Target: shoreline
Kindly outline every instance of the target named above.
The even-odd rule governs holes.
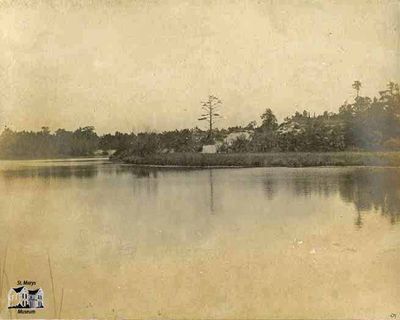
[[[58,161],[73,160],[77,161],[86,160],[109,160],[110,158],[111,157],[103,156],[92,156],[88,155],[90,156],[73,156],[53,157],[54,156],[46,157],[31,157],[33,158],[28,157],[24,157],[20,158],[20,157],[12,158],[6,157],[8,158],[1,158],[0,156],[0,161]]]
[[[378,167],[400,167],[400,152],[395,151],[391,152],[362,152],[347,151],[343,152],[329,152],[325,153],[319,152],[301,152],[297,153],[293,152],[269,153],[219,153],[213,154],[191,153],[179,153],[157,154],[140,157],[124,153],[110,158],[111,161],[127,164],[150,167],[181,168],[244,168],[267,167],[341,167],[345,166]]]
[[[171,169],[250,169],[259,168],[257,169],[266,168],[292,168],[296,169],[296,168],[300,169],[313,168],[321,168],[319,169],[328,168],[373,168],[396,169],[400,169],[400,165],[395,166],[377,165],[336,165],[304,166],[269,166],[232,166],[201,166],[179,165],[164,165],[142,164],[130,163],[112,160],[109,161],[117,164],[129,166],[138,168]]]

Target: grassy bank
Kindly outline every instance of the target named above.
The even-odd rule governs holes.
[[[220,166],[261,167],[301,167],[324,166],[400,166],[400,152],[342,152],[320,153],[309,153],[301,152],[299,153],[242,153],[234,154],[230,153],[226,154],[177,153],[163,154],[156,154],[144,157],[122,154],[113,158],[113,160],[121,161],[125,163],[141,165],[180,166],[193,166],[197,167]]]

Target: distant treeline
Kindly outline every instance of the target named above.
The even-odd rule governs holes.
[[[42,130],[38,132],[26,131],[15,132],[8,128],[5,129],[0,136],[0,157],[5,158],[33,158],[56,157],[83,156],[93,155],[99,144],[99,138],[95,132],[93,127],[80,128],[72,132],[62,129],[58,129],[52,134],[48,127],[42,127]]]
[[[320,115],[312,114],[308,111],[298,112],[284,119],[282,123],[278,122],[272,110],[267,108],[261,116],[260,126],[254,121],[245,126],[231,127],[227,129],[213,129],[212,135],[207,131],[198,128],[168,131],[160,133],[148,132],[136,134],[131,134],[117,132],[113,134],[97,135],[94,128],[89,126],[72,131],[59,129],[52,133],[48,127],[43,127],[40,132],[24,131],[16,132],[6,127],[0,136],[0,158],[34,158],[55,157],[90,156],[103,151],[111,150],[139,156],[144,156],[155,153],[178,152],[199,152],[204,144],[217,144],[220,152],[243,152],[330,151],[359,150],[400,150],[400,101],[399,84],[389,83],[387,89],[379,92],[379,96],[374,98],[364,97],[359,95],[361,84],[357,80],[352,86],[358,91],[353,103],[346,103],[340,107],[337,113],[325,112]],[[236,133],[234,140],[228,138],[232,133]]]

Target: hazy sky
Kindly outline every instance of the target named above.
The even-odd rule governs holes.
[[[200,101],[212,93],[223,100],[222,112],[224,116],[218,126],[244,125],[260,116],[265,108],[271,107],[280,120],[287,115],[306,108],[312,112],[334,111],[347,99],[353,99],[352,82],[357,79],[363,83],[362,94],[374,95],[391,80],[400,80],[399,46],[400,2],[396,0],[378,1],[358,1],[354,0],[334,1],[165,1],[4,1],[0,0],[0,126],[6,125],[14,129],[38,129],[42,126],[48,126],[53,130],[61,127],[72,129],[79,126],[94,125],[99,133],[119,131],[158,130],[202,126],[196,119],[200,113]]]

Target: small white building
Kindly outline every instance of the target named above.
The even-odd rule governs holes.
[[[213,144],[215,145],[203,145],[202,149],[202,153],[206,153],[209,154],[213,153],[217,153],[217,145]]]

